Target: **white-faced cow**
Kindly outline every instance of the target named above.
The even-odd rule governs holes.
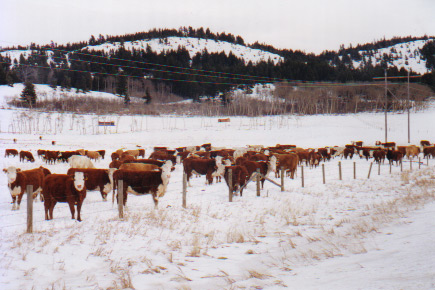
[[[45,219],[49,220],[53,219],[53,211],[57,202],[68,202],[73,220],[75,217],[75,210],[74,205],[77,205],[77,220],[81,222],[81,218],[80,214],[83,201],[86,198],[85,173],[81,172],[75,172],[74,175],[60,174],[52,174],[46,177],[43,184],[42,192],[44,196]]]
[[[85,185],[87,190],[96,190],[100,191],[102,197],[105,202],[107,199],[107,195],[112,191],[113,177],[113,172],[117,169],[105,169],[85,168],[87,169],[81,168],[70,168],[67,172],[68,175],[73,175],[77,172],[84,172],[86,177],[85,181]]]
[[[23,171],[19,169],[11,166],[3,170],[7,174],[8,182],[8,186],[12,199],[12,210],[19,210],[21,201],[25,191],[26,191],[28,185],[33,185],[33,199],[36,199],[37,195],[41,192],[43,183],[45,177],[51,173],[48,169],[41,167],[34,169]],[[41,199],[42,201],[42,194]]]

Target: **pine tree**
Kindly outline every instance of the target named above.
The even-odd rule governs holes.
[[[37,96],[36,94],[34,85],[30,82],[26,82],[25,85],[25,86],[20,96],[21,101],[25,102],[26,103],[31,107],[33,107],[36,103]]]

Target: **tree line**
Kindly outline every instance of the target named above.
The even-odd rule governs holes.
[[[92,36],[89,41],[63,45],[52,44],[44,46],[30,45],[31,53],[27,58],[21,55],[19,59],[13,60],[0,54],[0,84],[11,84],[21,82],[48,84],[54,87],[60,86],[66,89],[74,88],[84,91],[103,91],[117,94],[125,98],[125,104],[129,103],[130,97],[138,97],[149,103],[153,96],[168,96],[172,95],[197,100],[202,96],[225,96],[225,93],[238,88],[248,88],[259,83],[291,82],[297,80],[304,82],[321,81],[346,83],[351,82],[370,82],[375,77],[383,76],[386,68],[388,76],[406,76],[408,72],[404,68],[387,67],[387,60],[375,65],[370,62],[364,62],[357,68],[353,67],[352,60],[360,60],[359,51],[363,49],[371,50],[405,41],[417,40],[420,38],[394,38],[388,41],[384,39],[375,43],[346,48],[342,47],[338,52],[326,51],[319,55],[290,50],[279,50],[264,44],[254,43],[249,47],[261,49],[281,55],[285,60],[276,64],[270,60],[257,63],[247,62],[231,53],[202,51],[191,57],[187,49],[183,47],[160,53],[152,51],[150,47],[128,50],[124,46],[125,42],[159,37],[163,42],[165,37],[175,36],[204,38],[225,41],[245,46],[244,38],[225,33],[213,33],[208,29],[196,29],[183,27],[179,29],[156,29],[144,32],[119,36]],[[433,71],[421,77],[421,81],[435,89],[435,41],[430,41],[421,50],[422,57],[427,61],[427,67]],[[108,52],[92,50],[85,46],[102,44],[106,42],[120,42],[119,47]]]

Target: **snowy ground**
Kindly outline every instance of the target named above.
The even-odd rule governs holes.
[[[44,221],[43,203],[34,203],[34,234],[26,234],[26,199],[20,211],[11,211],[6,175],[0,176],[0,289],[284,289],[435,289],[435,234],[433,230],[435,207],[435,160],[424,161],[419,170],[417,163],[404,162],[403,170],[393,165],[391,175],[389,165],[373,165],[369,180],[368,175],[371,160],[360,159],[346,160],[337,158],[325,163],[326,185],[322,181],[321,167],[314,169],[304,168],[305,188],[301,187],[301,170],[293,181],[286,177],[284,193],[272,183],[266,183],[260,197],[256,197],[255,184],[249,184],[242,197],[235,197],[232,203],[228,203],[228,189],[224,182],[206,186],[204,177],[193,179],[187,193],[187,209],[182,208],[182,167],[178,164],[172,175],[166,195],[160,200],[159,208],[155,210],[150,196],[129,196],[125,220],[119,220],[117,209],[111,202],[102,202],[99,192],[89,191],[82,209],[82,223],[71,220],[67,204],[56,204],[53,221]],[[35,163],[20,163],[18,158],[4,158],[2,151],[7,148],[30,150],[36,156],[36,149],[69,150],[83,148],[94,150],[106,149],[107,155],[119,148],[135,149],[137,145],[145,148],[147,157],[154,146],[174,147],[209,143],[230,148],[255,144],[271,145],[282,144],[295,144],[301,147],[342,146],[357,138],[372,146],[376,140],[384,140],[384,115],[372,113],[332,116],[285,116],[254,118],[231,118],[231,123],[218,123],[216,118],[162,116],[158,117],[99,117],[116,121],[117,127],[104,130],[95,126],[98,116],[52,115],[7,109],[1,109],[0,160],[2,168],[13,165],[26,169],[44,165],[54,173],[66,173],[68,166],[64,164],[46,165],[38,158]],[[411,143],[418,144],[421,139],[435,140],[435,107],[411,115]],[[407,116],[403,114],[390,114],[388,140],[407,145]],[[110,157],[95,163],[98,168],[107,168]],[[343,181],[338,178],[338,161],[342,161]],[[358,178],[353,178],[354,161]]]

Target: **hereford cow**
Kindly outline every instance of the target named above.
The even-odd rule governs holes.
[[[400,151],[396,150],[392,150],[388,149],[387,152],[386,156],[389,161],[390,164],[392,164],[395,160],[396,164],[397,166],[400,161],[401,164],[403,156],[403,155]]]
[[[373,153],[373,158],[374,158],[376,163],[382,163],[380,162],[384,163],[386,155],[386,154],[385,150],[381,149],[377,149],[379,150],[374,150]]]
[[[114,184],[113,188],[112,203],[114,202],[115,191],[118,185],[118,180],[123,180],[123,188],[122,192],[123,196],[123,203],[125,207],[127,200],[127,192],[137,195],[151,194],[156,208],[158,207],[158,199],[164,196],[170,177],[170,167],[166,165],[162,167],[162,170],[156,171],[141,171],[119,170],[115,171],[113,175],[113,180]]]
[[[75,155],[73,156],[72,156],[68,159],[68,163],[69,163],[71,168],[95,168],[95,167],[91,161],[87,156]]]
[[[119,168],[120,170],[124,170],[143,171],[157,171],[161,168],[157,165],[152,164],[136,163],[123,163]],[[169,160],[168,162],[170,162]]]
[[[114,168],[119,169],[119,168],[124,162],[119,160],[115,160],[111,162],[110,161],[109,168]]]
[[[98,169],[92,168],[88,169],[80,168],[70,168],[67,172],[68,175],[73,175],[77,172],[83,172],[86,177],[85,182],[85,186],[87,190],[99,190],[104,201],[107,201],[107,196],[112,189],[112,181],[113,173],[116,169]]]
[[[291,177],[289,178],[294,179],[297,168],[297,166],[299,162],[299,158],[297,154],[295,153],[290,153],[288,154],[274,154],[275,157],[276,155],[277,161],[277,166],[280,170],[281,168],[288,174],[286,175]],[[279,172],[277,169],[276,176],[279,177]]]
[[[231,169],[232,174],[231,178],[232,182],[231,182],[233,194],[239,190],[240,190],[240,196],[242,196],[243,191],[243,187],[246,183],[249,178],[249,174],[245,166],[236,165],[234,166],[226,166],[225,169],[224,178],[228,186],[230,185],[229,174],[229,170]]]
[[[102,159],[106,158],[105,157],[105,155],[106,151],[104,150],[97,150],[99,151],[95,151],[99,153]]]
[[[58,159],[59,159],[60,155],[60,151],[54,151],[46,150],[44,154],[45,162],[48,164],[55,164]]]
[[[86,198],[85,173],[81,172],[75,172],[74,175],[58,174],[52,174],[46,177],[43,184],[42,192],[44,196],[45,219],[49,220],[53,219],[53,210],[57,202],[67,202],[69,205],[73,220],[75,217],[75,210],[74,205],[77,205],[77,221],[81,221],[81,217],[80,214],[83,201]]]
[[[10,191],[12,198],[12,210],[19,210],[21,201],[25,191],[26,191],[28,185],[33,185],[33,199],[36,199],[37,195],[41,192],[43,183],[45,176],[50,174],[50,171],[47,169],[42,167],[34,169],[23,171],[14,167],[9,167],[3,170],[7,175],[8,181],[8,187]],[[41,196],[40,196],[42,201],[42,194]]]
[[[213,175],[218,175],[218,171],[223,171],[224,169],[222,164],[218,167],[216,160],[212,159],[190,158],[188,158],[183,161],[183,165],[184,171],[187,176],[187,181],[190,187],[190,179],[193,173],[200,175],[206,175],[206,184],[213,184]]]
[[[420,143],[421,147],[431,146],[431,143],[427,140],[421,140]]]
[[[17,150],[15,149],[6,149],[5,152],[5,156],[3,157],[8,157],[12,155],[13,156],[15,157],[16,156],[19,154]]]
[[[31,152],[27,151],[20,151],[19,154],[19,158],[20,162],[23,161],[27,160],[27,161],[31,162],[35,162],[35,160]]]
[[[429,147],[425,147],[423,150],[424,158],[429,158],[429,156],[432,156],[432,158],[435,158],[435,147],[433,146]]]
[[[160,151],[156,151],[152,153],[151,154],[149,157],[150,159],[159,160],[164,160],[162,161],[170,160],[174,165],[176,162],[176,157],[175,155],[171,155],[165,152]]]
[[[420,152],[420,148],[418,146],[414,145],[410,145],[406,147],[406,155],[408,159],[410,159],[414,157],[418,157],[418,156]]]
[[[66,163],[71,156],[78,155],[82,155],[79,152],[75,151],[62,151],[64,152],[60,152],[59,155],[58,160],[59,160]]]
[[[96,161],[98,161],[101,157],[101,155],[96,151],[86,151],[86,156],[90,159]]]
[[[344,148],[344,149],[342,153],[343,155],[341,156],[345,158],[346,160],[348,156],[351,160],[352,159],[354,154],[355,150],[352,146],[352,149],[351,147],[348,147]]]

